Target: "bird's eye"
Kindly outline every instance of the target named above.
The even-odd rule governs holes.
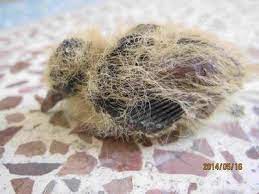
[[[75,57],[77,52],[81,49],[82,49],[83,45],[83,40],[75,38],[70,38],[72,39],[67,39],[62,42],[57,49],[57,53],[60,54],[64,57]]]

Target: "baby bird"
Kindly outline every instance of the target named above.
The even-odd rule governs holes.
[[[117,137],[124,136],[157,137],[177,129],[178,126],[191,126],[207,118],[227,96],[237,90],[241,84],[243,75],[241,60],[231,47],[225,45],[215,38],[202,32],[169,25],[141,24],[134,27],[113,41],[105,44],[98,44],[94,41],[75,38],[64,40],[53,53],[49,61],[47,75],[49,82],[50,90],[42,106],[42,111],[46,112],[62,99],[67,99],[69,106],[68,111],[80,113],[80,121],[87,125],[92,134],[100,137],[113,136]],[[75,111],[72,107],[78,107]]]

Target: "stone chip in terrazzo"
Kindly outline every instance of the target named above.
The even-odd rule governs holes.
[[[226,122],[221,125],[221,128],[223,132],[228,134],[230,136],[238,138],[246,141],[250,141],[248,136],[247,135],[241,127],[239,123],[237,122]]]
[[[5,150],[4,147],[0,147],[0,159],[1,159],[3,155]]]
[[[250,134],[254,137],[259,140],[259,129],[255,128],[252,128],[250,132]]]
[[[207,139],[203,138],[201,139],[195,139],[193,142],[193,144],[191,148],[194,150],[206,155],[206,156],[213,157],[214,157],[214,153],[211,147],[208,143]]]
[[[203,164],[206,163],[211,163],[212,161],[202,156],[196,154],[183,151],[182,152],[178,151],[169,151],[157,149],[155,149],[154,152],[153,157],[157,168],[161,173],[176,174],[190,174],[200,176],[204,176],[204,177],[208,175],[208,171],[203,170]]]
[[[9,109],[14,108],[20,104],[22,100],[22,97],[20,96],[9,96],[1,100],[0,101],[0,110],[5,110]]]
[[[44,72],[39,70],[29,70],[28,73],[33,74],[39,75],[43,75]]]
[[[234,156],[228,151],[222,151],[221,153],[225,160],[230,163],[236,163]],[[243,178],[237,170],[233,169],[232,171],[232,175],[235,180],[239,183],[242,183],[243,182]]]
[[[11,174],[22,175],[38,176],[49,173],[50,172],[58,168],[61,164],[59,163],[17,163],[19,164],[11,163],[7,163],[3,164],[9,171]]]
[[[16,194],[31,194],[33,189],[34,182],[35,181],[29,178],[16,178],[18,179],[13,179],[12,178],[11,183]]]
[[[85,152],[76,152],[76,153],[72,155],[68,158],[66,162],[58,173],[59,176],[62,176],[70,174],[83,175],[88,174],[94,169],[97,164],[97,160],[91,155],[86,154]]]
[[[10,127],[9,127],[1,131],[0,132],[0,146],[4,146],[8,141],[10,141],[15,134],[22,129],[23,126],[12,126]]]
[[[17,82],[7,85],[6,88],[11,88],[23,85],[24,84],[28,83],[28,81],[27,80],[24,80]]]
[[[9,114],[5,116],[6,119],[8,124],[20,122],[24,120],[25,119],[25,115],[22,113],[16,112],[18,113],[15,113]]]
[[[11,66],[10,71],[10,72],[14,74],[17,73],[18,73],[23,70],[29,67],[30,65],[30,63],[26,61],[19,61],[14,64],[16,65]]]
[[[67,186],[70,190],[71,191],[73,192],[77,192],[79,189],[81,181],[79,179],[73,178],[71,179],[63,179],[63,180]]]
[[[51,180],[46,186],[43,191],[42,194],[52,194],[52,192],[54,188],[57,183],[55,180]]]
[[[29,142],[19,145],[19,146],[16,151],[15,154],[18,155],[23,155],[29,157],[40,155],[44,155],[47,149],[45,144],[41,141],[31,141],[33,142]]]
[[[55,140],[53,140],[50,146],[50,148],[49,152],[52,154],[58,154],[56,153],[61,154],[63,155],[67,153],[69,148],[69,145],[59,141]]]
[[[251,159],[255,159],[255,160],[259,159],[259,146],[254,146],[250,148],[246,151],[246,153],[247,157]]]
[[[258,106],[254,106],[253,108],[253,112],[258,116],[259,116],[259,107]]]
[[[132,142],[123,142],[118,140],[108,139],[103,141],[103,143],[99,157],[102,166],[107,167],[120,172],[123,171],[136,171],[141,169],[142,167],[142,154],[138,145]]]
[[[112,0],[102,1],[79,0],[84,2],[83,6],[70,12],[62,11],[58,15],[48,16],[40,21],[33,17],[33,24],[13,27],[9,29],[0,30],[0,101],[9,96],[22,96],[22,101],[17,105],[0,111],[0,148],[0,152],[4,150],[0,163],[0,194],[16,194],[11,182],[12,179],[29,178],[34,181],[32,194],[64,194],[73,193],[62,180],[75,178],[81,181],[77,194],[109,194],[102,185],[107,185],[109,193],[118,192],[136,194],[144,194],[148,191],[158,192],[162,194],[168,193],[187,194],[188,188],[191,194],[199,193],[226,194],[249,194],[258,192],[258,159],[249,158],[246,153],[247,151],[253,158],[256,153],[252,147],[256,147],[259,140],[259,121],[256,107],[259,107],[259,81],[258,76],[247,79],[241,90],[230,97],[223,109],[217,109],[208,121],[209,128],[206,124],[193,133],[185,134],[174,134],[166,135],[157,141],[138,142],[137,151],[133,148],[132,152],[136,152],[137,160],[131,159],[131,145],[125,145],[121,150],[127,154],[119,152],[121,143],[114,143],[117,147],[108,145],[107,149],[103,148],[103,140],[85,135],[87,127],[69,135],[72,128],[66,129],[59,125],[50,125],[49,120],[56,110],[63,110],[62,103],[46,114],[40,112],[39,107],[47,91],[47,86],[42,87],[44,82],[43,75],[45,67],[48,62],[50,52],[63,40],[93,26],[99,27],[102,35],[109,37],[116,32],[117,26],[121,24],[154,23],[178,22],[188,26],[197,26],[209,32],[215,33],[219,37],[238,45],[243,51],[253,47],[253,53],[247,57],[254,56],[253,64],[259,64],[259,39],[257,35],[259,31],[258,19],[259,13],[256,9],[259,5],[258,1],[244,1],[240,0],[232,1],[218,0],[216,4],[214,0],[190,1],[167,0],[163,1],[133,0],[129,2]],[[198,162],[206,158],[220,163],[228,162],[220,153],[224,149],[229,152],[238,163],[243,163],[243,170],[238,172],[243,180],[242,184],[235,180],[231,171],[227,170],[218,171],[214,170],[206,171],[207,176],[197,176],[189,167],[189,162],[195,163],[194,159],[198,156]],[[59,177],[59,172],[68,161],[70,157],[80,150],[90,157],[97,158],[91,173],[80,175],[68,174]],[[28,143],[34,141],[42,141],[47,147],[45,154],[33,156],[15,155],[15,151],[21,144]],[[244,105],[245,109],[241,117],[233,117],[228,110],[230,104]],[[37,174],[42,163],[60,163],[58,167],[46,173],[46,167],[44,167],[42,175],[27,176],[26,173]],[[79,157],[73,157],[76,161],[66,165],[77,170],[69,170],[76,173],[85,169],[85,160],[80,161]],[[27,118],[19,123],[8,123],[5,116],[21,112]],[[170,174],[171,163],[177,166],[181,161],[189,174]],[[52,2],[50,9],[61,6],[52,1],[31,1],[26,5],[37,4],[29,11],[35,11],[37,7],[43,8],[46,2]],[[209,149],[193,146],[195,140],[206,139],[215,156],[211,158]],[[218,124],[223,123],[236,123],[226,129],[212,130],[210,122]],[[110,167],[103,166],[99,157],[102,151],[107,151],[113,156],[106,156],[106,162]],[[17,165],[15,171],[25,175],[13,174],[3,165],[7,163]],[[170,154],[163,153],[156,161],[153,154],[155,149],[162,150],[168,150]],[[25,126],[13,134],[4,130],[15,125]],[[193,153],[188,161],[174,152],[184,152]],[[67,152],[65,146],[61,148],[54,146],[54,140],[70,145]],[[163,172],[156,167],[158,161],[167,172]],[[11,5],[25,5],[14,1],[7,2]],[[31,166],[31,162],[39,162],[38,167]],[[0,28],[5,19],[0,17]],[[124,182],[125,177],[132,177]],[[70,126],[74,126],[75,122],[73,121]],[[0,7],[6,3],[0,3]],[[234,175],[238,180],[238,175]],[[0,107],[4,105],[0,103]]]
[[[188,189],[188,193],[186,194],[191,194],[193,190],[194,191],[197,190],[198,186],[197,188],[197,183],[190,183]]]
[[[30,86],[24,87],[18,90],[19,93],[22,94],[31,93],[37,91],[43,87],[40,85],[36,85],[38,86]]]
[[[105,190],[108,194],[126,194],[130,193],[133,189],[132,177],[125,177],[127,178],[119,179],[115,179],[108,183],[104,185],[103,186]]]

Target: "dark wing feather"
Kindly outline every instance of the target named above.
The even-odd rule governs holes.
[[[140,130],[146,133],[154,133],[159,131],[167,127],[168,127],[176,121],[180,119],[184,112],[180,105],[177,103],[169,100],[163,99],[153,99],[146,103],[140,102],[138,103],[133,107],[129,109],[128,114],[127,125],[133,127],[131,128],[142,129]]]

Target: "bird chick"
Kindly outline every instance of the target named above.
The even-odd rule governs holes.
[[[58,101],[69,96],[78,95],[77,100],[71,100],[72,107],[80,100],[80,108],[87,104],[84,108],[91,110],[82,122],[96,124],[92,134],[99,136],[140,136],[156,137],[176,129],[176,125],[183,125],[190,126],[208,117],[227,96],[237,90],[241,83],[243,75],[241,58],[233,52],[233,48],[223,44],[219,40],[204,33],[190,29],[167,25],[141,24],[131,29],[101,50],[98,57],[94,57],[89,44],[78,39],[72,39],[66,40],[61,44],[50,58],[49,63],[49,76],[51,88],[55,93],[53,103],[45,108],[43,103],[42,110],[46,112]],[[98,58],[90,64],[89,58]],[[92,120],[95,115],[97,119]],[[98,126],[97,122],[102,124]]]

